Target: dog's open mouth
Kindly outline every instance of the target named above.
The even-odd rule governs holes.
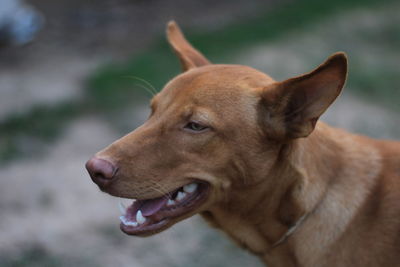
[[[165,229],[173,219],[179,217],[188,213],[199,207],[203,203],[207,196],[209,185],[204,183],[200,183],[194,182],[181,187],[170,193],[158,198],[142,200],[134,200],[132,204],[127,208],[121,206],[122,215],[120,217],[121,222],[120,227],[123,232],[130,235],[147,235],[159,232]]]

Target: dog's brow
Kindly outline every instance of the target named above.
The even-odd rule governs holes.
[[[183,108],[183,110],[180,116],[184,119],[187,120],[185,119],[190,119],[193,115],[194,114],[194,110],[190,107],[187,107]]]
[[[196,112],[195,111],[194,116],[202,121],[210,121],[210,116],[209,114],[202,111],[198,112]]]
[[[155,98],[154,96],[150,102],[150,107],[153,112],[156,108],[157,106],[157,99],[156,97],[158,96],[155,96]]]
[[[191,114],[192,119],[203,122],[203,123],[212,124],[215,120],[213,113],[207,110],[200,108],[201,109],[197,109],[193,110],[192,115]]]

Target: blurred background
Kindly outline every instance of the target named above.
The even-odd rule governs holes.
[[[348,54],[350,63],[349,78],[344,92],[322,119],[334,125],[379,138],[400,138],[400,2],[393,0],[340,0],[330,1],[308,0],[260,0],[256,1],[218,0],[191,1],[181,0],[166,1],[160,0],[0,0],[0,266],[177,266],[182,267],[219,266],[262,266],[258,260],[235,246],[222,234],[209,228],[200,218],[195,217],[180,223],[162,234],[144,239],[125,236],[119,229],[117,200],[100,192],[91,181],[84,168],[85,161],[94,153],[142,123],[148,115],[148,102],[151,96],[143,87],[148,86],[143,79],[159,90],[170,78],[179,73],[179,64],[164,39],[165,26],[168,20],[175,19],[183,29],[190,41],[215,63],[236,63],[249,65],[266,72],[279,81],[308,71],[321,63],[333,52],[344,51]]]

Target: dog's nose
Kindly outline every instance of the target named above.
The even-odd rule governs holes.
[[[88,172],[93,181],[94,182],[101,187],[108,186],[106,185],[110,184],[114,177],[117,169],[115,165],[110,162],[106,160],[95,157],[93,157],[85,165]]]

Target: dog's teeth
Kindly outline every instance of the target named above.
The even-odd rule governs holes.
[[[167,206],[171,206],[175,204],[175,201],[170,199],[168,199]]]
[[[183,186],[183,188],[184,192],[189,193],[194,193],[192,192],[196,191],[198,185],[196,184],[198,183],[193,183]]]
[[[122,202],[119,202],[119,206],[118,204],[121,213],[122,215],[126,215],[126,208]]]
[[[177,201],[180,201],[185,198],[186,194],[187,193],[179,191],[176,198]]]
[[[128,222],[125,216],[123,215],[119,217],[120,221],[124,224],[126,225]]]
[[[146,218],[143,216],[141,211],[139,210],[138,209],[136,216],[136,220],[138,224],[142,224],[146,222]]]
[[[125,224],[125,225],[129,226],[133,226],[134,227],[138,226],[138,223],[136,222],[130,221]]]
[[[127,226],[131,226],[135,227],[139,225],[138,224],[137,222],[129,221],[128,220],[126,217],[127,216],[122,215],[124,216],[121,216],[119,217],[121,222],[125,225]]]

